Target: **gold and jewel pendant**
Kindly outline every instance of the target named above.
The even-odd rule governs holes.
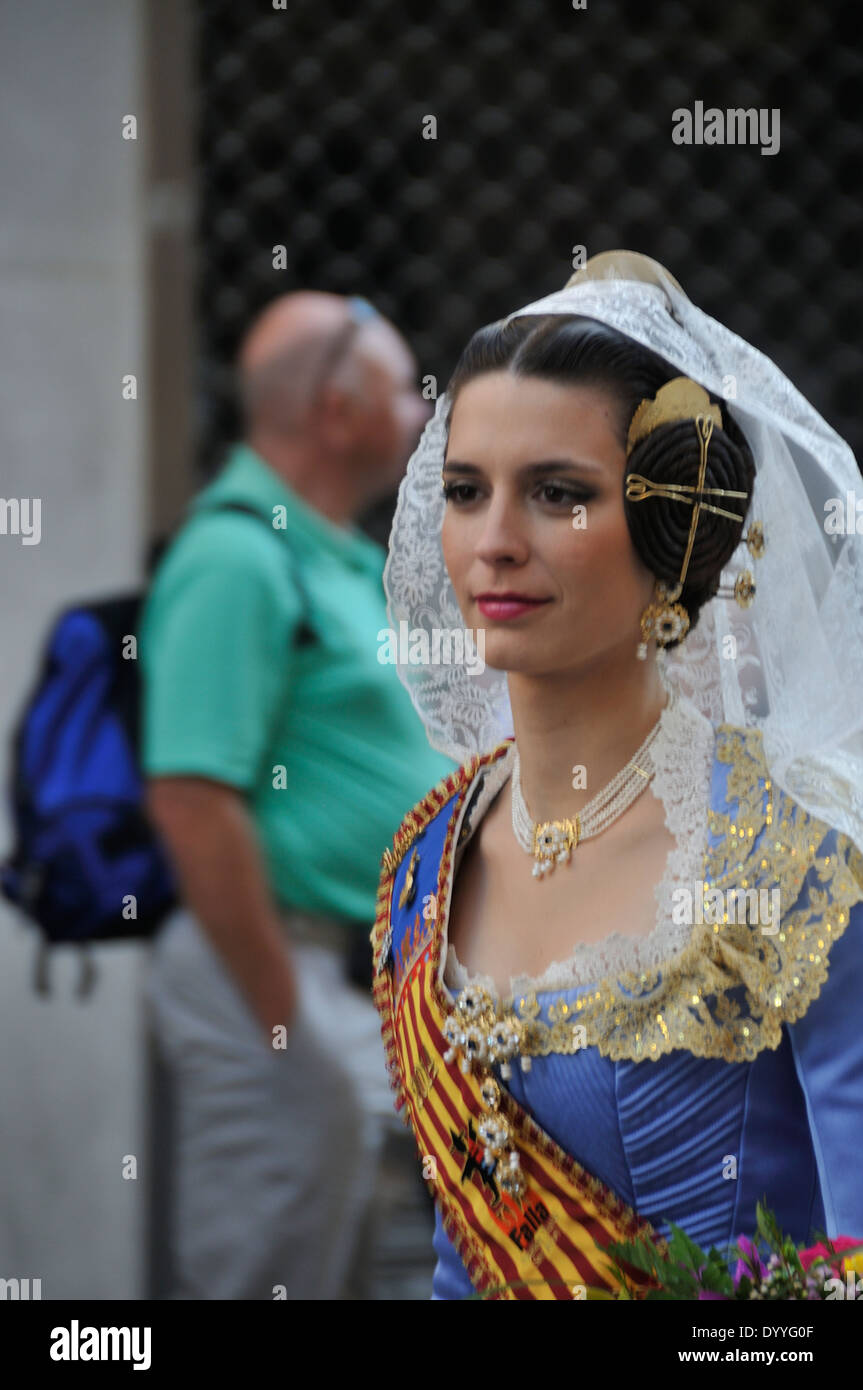
[[[398,904],[400,909],[412,905],[416,892],[415,874],[419,861],[419,852],[414,848],[407,868],[404,882]]]
[[[534,827],[533,850],[535,861],[532,871],[534,877],[540,877],[552,871],[557,863],[568,862],[579,839],[579,822],[577,816],[576,819],[539,823]]]

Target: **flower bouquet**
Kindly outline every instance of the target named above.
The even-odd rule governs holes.
[[[755,1238],[740,1236],[730,1255],[738,1257],[733,1273],[727,1260],[714,1246],[707,1253],[671,1222],[666,1254],[661,1254],[647,1237],[607,1245],[605,1253],[653,1276],[658,1287],[647,1292],[633,1290],[623,1271],[616,1265],[614,1269],[622,1284],[617,1299],[693,1301],[858,1299],[863,1303],[863,1240],[841,1235],[830,1241],[825,1235],[809,1248],[801,1248],[781,1232],[773,1212],[758,1203]]]

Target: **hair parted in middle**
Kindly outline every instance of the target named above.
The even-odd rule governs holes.
[[[582,316],[555,314],[538,316],[521,315],[487,325],[472,335],[446,388],[453,404],[466,383],[488,372],[506,370],[519,377],[535,377],[567,385],[583,385],[606,389],[618,408],[619,435],[624,448],[632,419],[638,407],[681,373],[662,358],[608,325]],[[690,630],[695,627],[701,607],[717,593],[723,571],[740,542],[755,480],[755,463],[748,444],[725,399],[709,397],[721,409],[722,427],[713,429],[708,450],[704,487],[746,494],[730,507],[743,518],[736,521],[705,510],[700,515],[680,600],[689,614]],[[681,574],[690,534],[691,508],[670,497],[653,496],[646,506],[626,497],[624,490],[624,514],[636,553],[657,580],[673,588]],[[655,485],[692,487],[698,476],[702,451],[695,419],[664,422],[636,442],[627,455],[627,473],[638,473]]]

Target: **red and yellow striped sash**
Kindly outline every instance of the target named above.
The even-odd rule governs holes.
[[[477,1291],[487,1298],[541,1300],[613,1297],[621,1282],[602,1246],[643,1235],[654,1239],[652,1228],[558,1146],[502,1087],[500,1109],[510,1124],[528,1188],[519,1203],[498,1189],[493,1166],[483,1167],[483,1146],[477,1139],[478,1124],[488,1112],[480,1092],[483,1074],[464,1074],[456,1061],[444,1062],[449,1046],[443,1030],[452,1003],[439,983],[442,908],[428,925],[417,915],[413,931],[405,933],[411,950],[399,958],[407,967],[397,984],[390,968],[378,968],[375,991],[391,1066],[401,1084],[400,1103],[406,1103],[427,1179],[441,1213],[444,1228],[456,1248]],[[381,966],[391,931],[396,863],[392,860],[383,868],[375,939]],[[452,806],[437,877],[438,905],[448,889],[454,827],[459,817]],[[628,1265],[622,1267],[631,1297],[651,1286],[644,1275]],[[414,832],[441,810],[440,800],[412,822]]]

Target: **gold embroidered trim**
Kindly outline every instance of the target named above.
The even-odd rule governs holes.
[[[384,878],[394,876],[400,864],[417,837],[444,805],[460,790],[470,785],[480,766],[506,752],[507,743],[503,743],[488,754],[475,756],[445,776],[406,814],[393,837],[393,845],[384,849],[381,859],[381,873]]]
[[[863,899],[863,856],[850,840],[813,817],[771,782],[759,731],[721,725],[717,732],[717,758],[729,766],[725,798],[730,812],[709,812],[709,830],[720,842],[706,846],[702,878],[712,889],[780,888],[780,930],[773,936],[748,923],[710,922],[695,925],[686,947],[659,969],[607,979],[569,1005],[563,1002],[548,1009],[549,1023],[542,1022],[535,993],[518,999],[515,1010],[528,1026],[524,1051],[532,1056],[574,1052],[592,1044],[612,1060],[656,1058],[676,1048],[700,1057],[751,1062],[761,1050],[779,1046],[782,1026],[803,1016],[827,978],[830,948],[848,925],[851,908]],[[797,903],[809,874],[803,902]]]
[[[604,980],[571,1003],[551,1004],[543,1022],[535,992],[516,1000],[516,1012],[525,1024],[524,1052],[529,1055],[571,1054],[590,1044],[612,1060],[655,1059],[674,1049],[684,1049],[699,1057],[751,1062],[761,1050],[779,1046],[782,1026],[803,1016],[827,978],[830,948],[849,924],[851,908],[863,899],[863,855],[850,840],[811,815],[771,782],[760,732],[723,724],[717,729],[716,757],[729,766],[725,795],[729,812],[709,811],[708,826],[718,844],[705,846],[702,874],[705,885],[715,889],[780,889],[780,930],[772,936],[747,923],[709,922],[694,925],[686,947],[660,968]],[[385,954],[393,874],[415,838],[442,805],[470,785],[479,769],[507,752],[508,741],[450,773],[407,815],[384,858],[373,941],[378,962]],[[391,1038],[385,1037],[391,1073],[395,1072]],[[389,981],[385,973],[377,982],[382,997]],[[803,903],[797,903],[809,875]],[[448,875],[440,874],[441,892]]]
[[[395,1109],[403,1112],[403,1119],[409,1124],[405,1093],[393,1027],[394,987],[391,973],[384,968],[392,940],[391,905],[393,882],[399,865],[416,838],[442,807],[472,782],[480,766],[493,760],[505,750],[507,744],[502,744],[491,753],[473,758],[442,778],[406,815],[394,835],[392,848],[387,847],[382,855],[380,876],[376,899],[375,921],[370,934],[374,965],[373,1000],[381,1017],[382,1038],[391,1087],[395,1093],[394,1101]]]

